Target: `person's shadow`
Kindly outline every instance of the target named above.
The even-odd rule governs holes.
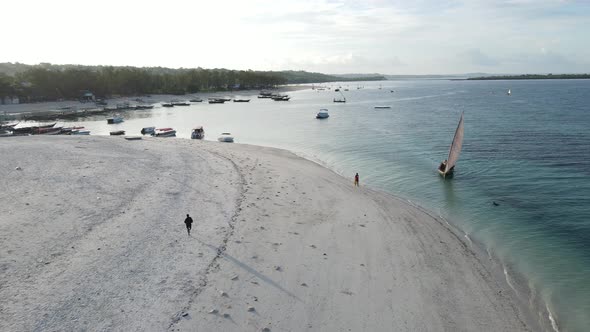
[[[228,254],[220,248],[213,245],[207,243],[195,237],[192,237],[202,244],[208,247],[216,252],[219,257],[222,257],[233,263],[237,266],[248,272],[268,284],[280,290],[290,296],[301,302],[302,300],[292,293],[284,288],[279,284],[256,270],[248,265],[240,261],[232,256]]]

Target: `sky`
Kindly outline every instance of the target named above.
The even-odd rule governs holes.
[[[590,0],[407,0],[343,0],[219,0],[213,1],[191,0],[75,0],[4,0],[0,5],[0,62],[100,65],[158,66],[174,68],[222,68],[242,70],[302,70],[332,74],[359,73],[403,74],[526,73],[590,73]]]

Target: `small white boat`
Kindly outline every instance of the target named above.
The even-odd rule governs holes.
[[[218,137],[218,141],[221,142],[234,142],[234,137],[230,134],[232,133],[223,133]]]
[[[508,95],[510,96],[511,95],[511,91],[512,90],[508,89],[507,94]]]
[[[159,129],[155,129],[154,133],[152,135],[156,137],[175,137],[176,135],[176,130],[175,130],[171,128],[157,128]]]
[[[373,108],[378,109],[389,109],[392,107],[390,106],[376,106]]]
[[[204,130],[202,126],[198,126],[194,128],[193,129],[191,135],[191,139],[203,139],[205,135],[205,134]]]
[[[90,135],[90,130],[87,130],[79,129],[77,130],[72,130],[70,134],[73,135]]]
[[[316,119],[324,119],[329,117],[328,110],[326,109],[320,109],[316,116]]]

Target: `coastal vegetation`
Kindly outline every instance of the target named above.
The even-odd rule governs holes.
[[[175,94],[179,95],[204,91],[221,91],[269,88],[285,84],[318,83],[336,81],[383,80],[384,76],[356,77],[352,78],[300,71],[262,71],[194,68],[190,69],[176,69],[157,67],[141,68],[133,67],[59,65],[44,63],[33,65],[6,63],[0,63],[0,96],[16,96],[23,102],[30,102],[80,98],[84,92],[90,92],[94,95],[100,97],[119,95],[123,96],[153,94]]]
[[[590,79],[590,74],[553,74],[534,74],[512,75],[486,76],[473,77],[467,79],[469,80],[518,80],[541,79]]]

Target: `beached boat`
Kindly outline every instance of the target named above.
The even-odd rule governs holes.
[[[208,103],[211,104],[223,104],[225,101],[225,99],[215,98],[209,98]]]
[[[145,127],[141,129],[141,134],[145,135],[149,135],[153,134],[156,128],[157,127]]]
[[[190,106],[190,103],[186,102],[172,102],[172,105],[175,106]]]
[[[259,95],[258,98],[263,99],[269,99],[273,97],[272,95]]]
[[[203,100],[199,98],[194,98],[192,99],[188,100],[191,102],[202,102]]]
[[[234,99],[233,102],[248,102],[251,100],[249,99]]]
[[[174,104],[172,103],[162,103],[162,107],[174,107]]]
[[[221,142],[234,142],[234,137],[230,134],[232,133],[223,133],[218,137],[218,141]]]
[[[125,120],[122,117],[117,115],[118,116],[112,116],[114,117],[107,118],[107,124],[114,124],[123,122]]]
[[[333,102],[336,103],[344,103],[347,101],[344,99],[335,99],[334,97]]]
[[[444,178],[453,176],[455,166],[460,154],[462,146],[464,133],[463,117],[463,113],[462,113],[452,142],[450,147],[449,152],[447,159],[440,164],[438,168],[439,174]]]
[[[125,131],[123,130],[118,130],[116,131],[112,131],[111,130],[110,135],[114,136],[123,135],[125,134]]]
[[[140,140],[143,138],[140,136],[125,136],[124,139],[129,140]]]
[[[36,126],[20,127],[16,127],[16,126],[11,129],[13,135],[26,135],[33,134],[36,130],[44,128],[50,128],[54,127],[56,123],[54,122],[55,123],[45,124],[41,124]]]
[[[375,109],[389,109],[392,107],[390,106],[374,106]]]
[[[193,129],[191,135],[191,139],[203,139],[205,135],[205,132],[202,126],[198,126],[194,128]]]
[[[90,135],[90,130],[79,129],[75,129],[71,131],[70,135]]]
[[[172,128],[157,128],[159,129],[155,129],[154,133],[152,135],[156,137],[175,137],[176,135],[176,130],[175,130]]]
[[[37,135],[57,135],[62,133],[62,127],[51,127],[47,128],[38,128],[32,132],[32,134]]]
[[[320,109],[316,116],[316,119],[324,119],[329,117],[328,109]]]

